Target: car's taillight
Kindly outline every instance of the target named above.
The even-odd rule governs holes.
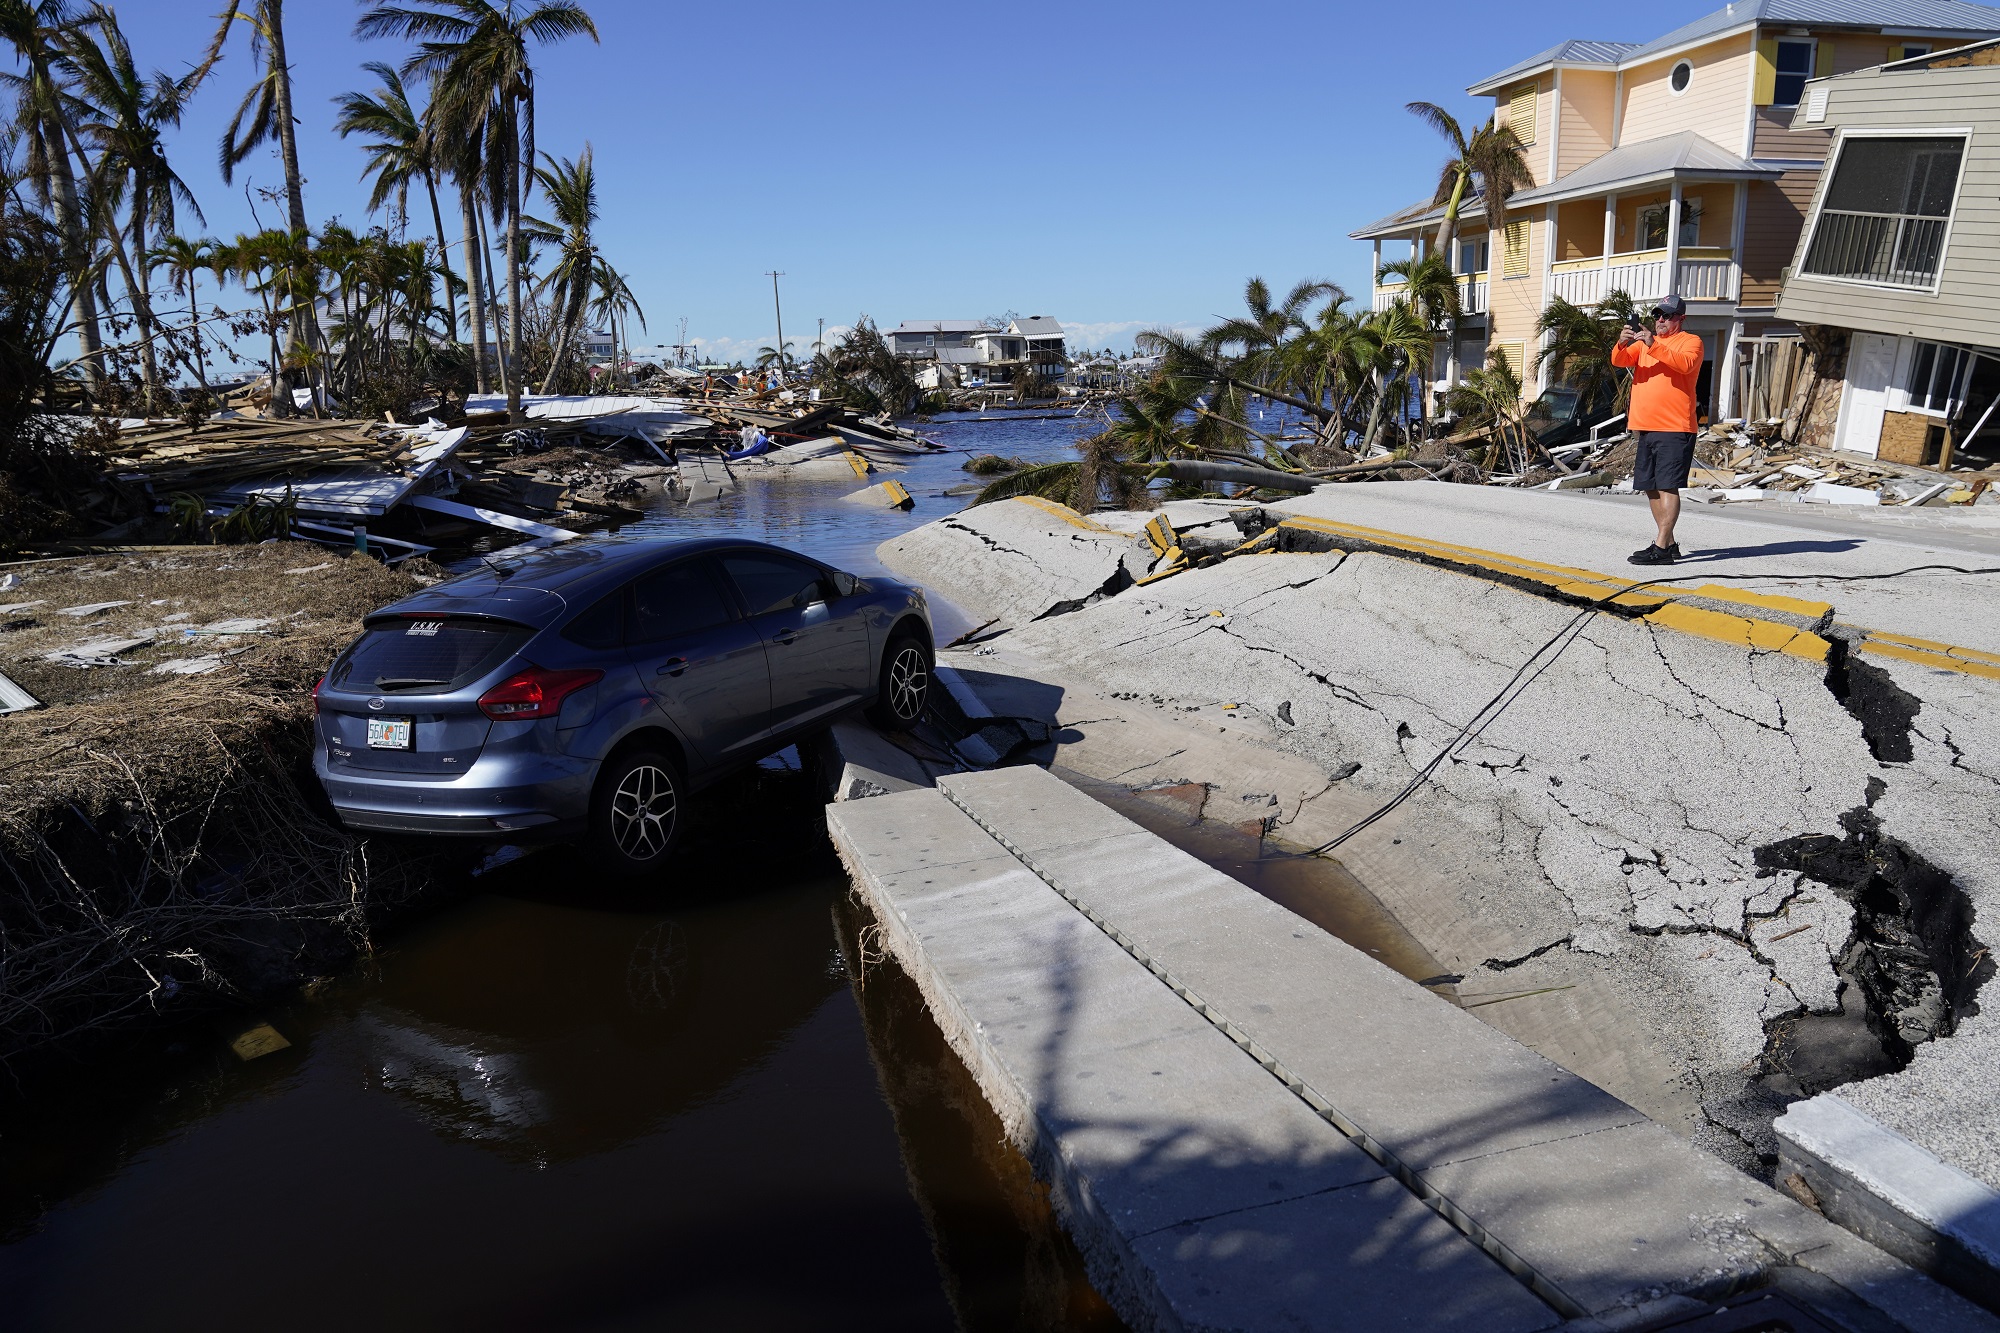
[[[316,715],[322,711],[321,692],[326,682],[326,676],[322,675],[313,687],[312,696],[314,711]]]
[[[592,669],[550,670],[532,667],[509,678],[481,696],[477,705],[485,715],[496,720],[538,719],[556,716],[567,696],[602,679],[604,672]]]

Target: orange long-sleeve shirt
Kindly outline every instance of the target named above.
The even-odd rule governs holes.
[[[1612,350],[1612,365],[1634,369],[1627,426],[1632,431],[1680,432],[1693,433],[1697,430],[1696,382],[1704,357],[1704,346],[1700,336],[1684,330],[1670,336],[1656,337],[1650,347],[1637,341]]]

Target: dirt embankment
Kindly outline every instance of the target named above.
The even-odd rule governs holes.
[[[386,567],[298,542],[247,547],[187,548],[0,566],[0,670],[45,706],[0,716],[0,1066],[77,1045],[90,1035],[192,1013],[207,1005],[268,995],[335,968],[365,946],[371,920],[422,892],[433,870],[425,860],[348,835],[327,817],[309,767],[313,684],[370,610],[415,590],[436,570]]]

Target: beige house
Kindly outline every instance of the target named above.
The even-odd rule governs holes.
[[[1524,142],[1535,185],[1511,196],[1504,228],[1488,233],[1476,198],[1462,207],[1459,243],[1451,259],[1467,312],[1457,347],[1440,348],[1437,371],[1444,384],[1490,358],[1505,358],[1533,395],[1538,314],[1556,297],[1587,306],[1620,289],[1644,305],[1676,290],[1689,302],[1688,327],[1708,344],[1701,389],[1713,416],[1732,415],[1738,361],[1749,344],[1798,332],[1778,311],[1779,291],[1833,135],[1824,129],[1793,132],[1793,120],[1813,79],[1877,66],[2000,34],[2000,9],[1954,0],[1751,0],[1733,4],[1647,43],[1567,41],[1470,86],[1470,94],[1494,97],[1494,116]],[[1430,252],[1443,210],[1425,202],[1350,233],[1373,244],[1377,262]],[[1383,309],[1400,294],[1398,283],[1376,284],[1374,308]]]
[[[1809,83],[1793,124],[1798,133],[1831,139],[1829,166],[1813,199],[1778,309],[1781,318],[1818,329],[1830,363],[1845,359],[1831,444],[1903,464],[2000,463],[2000,413],[1991,412],[2000,392],[2000,42],[1988,42]]]

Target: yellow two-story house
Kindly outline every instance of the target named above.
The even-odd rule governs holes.
[[[1690,328],[1708,345],[1701,386],[1705,410],[1714,417],[1731,416],[1736,364],[1746,340],[1797,334],[1777,317],[1778,294],[1816,188],[1831,135],[1790,130],[1808,80],[1875,66],[2000,34],[2000,9],[1954,0],[1752,0],[1727,6],[1645,44],[1569,40],[1471,85],[1469,94],[1495,98],[1494,117],[1522,141],[1534,184],[1508,198],[1505,226],[1489,233],[1477,197],[1462,205],[1453,263],[1465,311],[1455,346],[1440,346],[1435,371],[1440,387],[1491,358],[1505,358],[1521,376],[1528,397],[1546,385],[1534,372],[1539,313],[1557,297],[1585,307],[1620,289],[1645,306],[1673,291],[1687,300]],[[1350,233],[1373,244],[1376,262],[1431,253],[1443,209],[1427,201]],[[1377,279],[1372,297],[1378,311],[1399,296],[1399,285]]]

